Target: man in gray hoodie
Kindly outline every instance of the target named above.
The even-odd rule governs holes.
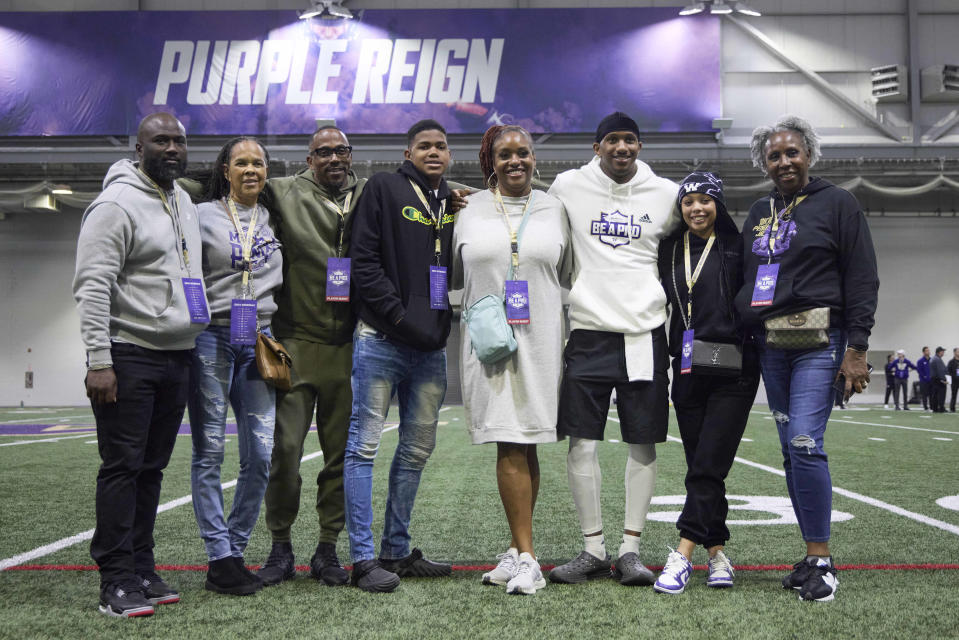
[[[101,572],[100,612],[114,617],[151,616],[155,605],[179,602],[179,595],[154,572],[153,533],[163,471],[169,461],[186,406],[191,348],[209,320],[201,267],[201,238],[196,210],[188,195],[173,181],[184,173],[187,161],[186,135],[182,124],[170,114],[160,113],[145,117],[138,127],[136,150],[139,162],[121,160],[110,168],[104,180],[102,192],[84,213],[79,234],[74,289],[87,356],[86,389],[96,418],[98,447],[102,462],[96,482],[96,525],[90,552]]]

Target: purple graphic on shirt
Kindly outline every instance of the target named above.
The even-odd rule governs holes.
[[[651,222],[647,214],[635,221],[632,216],[617,211],[611,213],[601,212],[599,219],[590,221],[590,231],[591,235],[597,236],[601,242],[616,248],[630,243],[631,239],[637,239],[641,236],[642,230],[639,222]]]
[[[775,237],[775,243],[772,252],[772,257],[780,256],[788,250],[790,246],[791,240],[797,233],[796,225],[794,220],[790,219],[780,221]],[[772,225],[766,227],[762,235],[756,238],[752,246],[752,252],[759,257],[770,257],[770,235],[772,232]]]
[[[254,235],[253,244],[251,248],[251,255],[252,271],[256,272],[265,266],[270,257],[280,246],[278,241],[270,234],[264,234],[261,226]],[[229,232],[229,237],[231,245],[231,259],[232,267],[237,270],[243,269],[242,247],[238,233],[234,230]]]

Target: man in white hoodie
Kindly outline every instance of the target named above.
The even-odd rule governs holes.
[[[98,447],[102,462],[97,478],[95,530],[90,551],[100,570],[101,582],[99,611],[112,617],[151,616],[155,605],[179,602],[179,595],[155,573],[153,532],[163,471],[169,461],[184,412],[187,397],[191,348],[209,321],[201,263],[201,240],[197,212],[188,195],[173,181],[185,171],[187,160],[186,137],[182,124],[169,113],[147,115],[139,125],[136,148],[139,161],[121,160],[110,168],[104,180],[102,192],[84,213],[78,243],[74,289],[87,356],[86,389],[96,418]]]
[[[573,285],[569,296],[571,333],[565,352],[558,433],[571,438],[566,469],[586,548],[578,557],[550,572],[552,582],[573,583],[609,576],[611,560],[606,551],[600,505],[601,475],[596,446],[603,438],[612,390],[616,389],[618,416],[623,441],[628,444],[625,484],[626,497],[624,534],[612,575],[623,585],[652,585],[656,576],[639,561],[639,540],[654,489],[656,474],[655,443],[666,440],[668,413],[668,364],[665,329],[665,295],[657,273],[658,242],[679,224],[679,214],[675,207],[678,184],[655,175],[647,164],[637,159],[641,146],[637,123],[619,111],[600,121],[593,146],[595,158],[583,167],[560,174],[548,192],[562,200],[568,213],[573,253]]]

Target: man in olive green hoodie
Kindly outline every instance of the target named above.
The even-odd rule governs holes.
[[[339,533],[344,527],[343,465],[352,401],[350,381],[354,319],[349,303],[348,264],[341,261],[349,252],[350,216],[367,179],[357,179],[351,168],[352,156],[346,135],[338,128],[330,126],[319,128],[311,138],[307,160],[309,167],[296,175],[268,180],[263,196],[284,251],[283,284],[275,298],[278,308],[272,323],[273,332],[293,357],[292,389],[277,394],[276,421],[270,477],[265,497],[266,521],[272,535],[272,550],[258,574],[268,586],[295,577],[291,530],[299,509],[301,480],[299,469],[305,441],[315,410],[319,441],[323,454],[323,466],[317,476],[317,510],[319,522],[319,543],[310,563],[312,577],[329,585],[344,585],[349,577],[338,560],[335,548]]]

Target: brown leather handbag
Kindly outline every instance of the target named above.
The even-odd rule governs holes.
[[[258,331],[255,347],[255,361],[259,372],[264,381],[281,391],[289,391],[291,387],[291,376],[292,358],[282,344],[263,333]]]

